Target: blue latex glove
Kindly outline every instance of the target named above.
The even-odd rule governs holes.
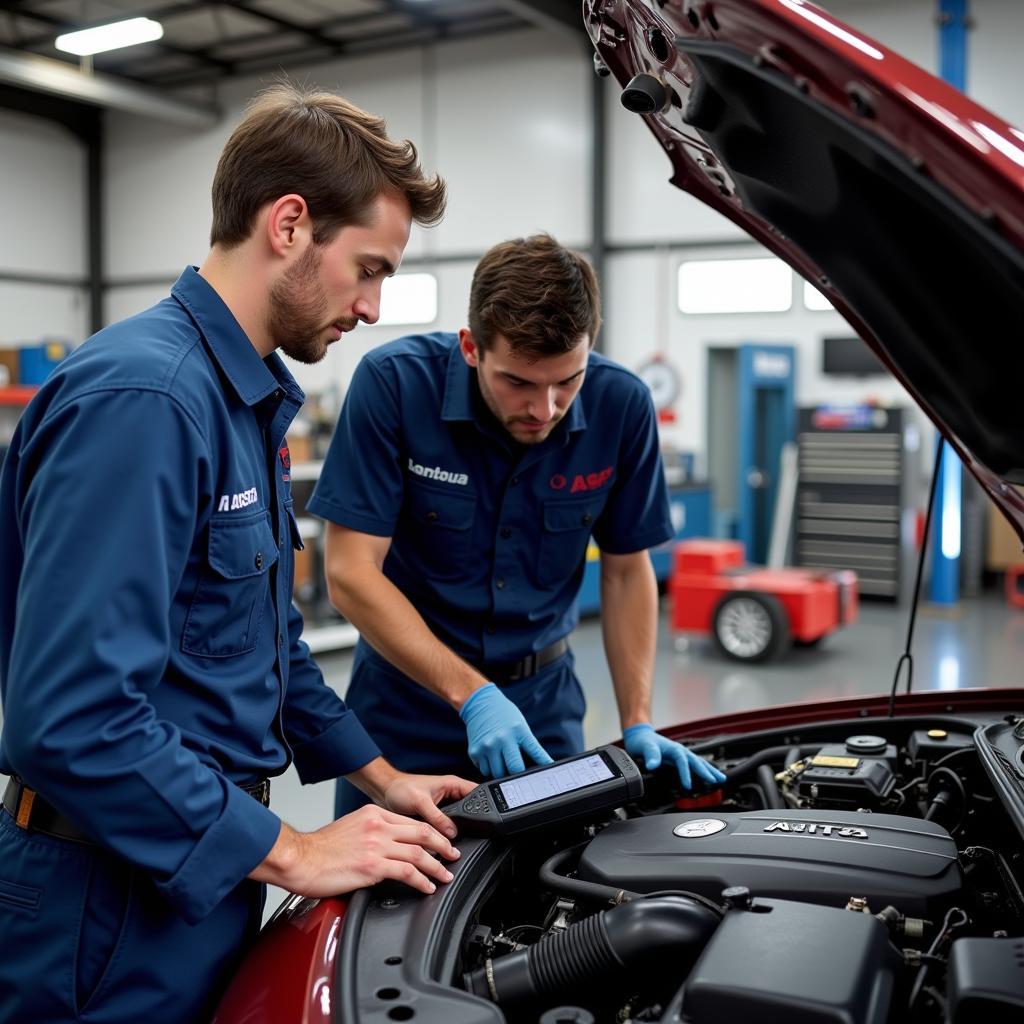
[[[461,708],[460,715],[467,728],[469,756],[483,775],[497,778],[524,770],[523,752],[537,764],[549,764],[553,761],[532,733],[522,713],[515,704],[505,697],[494,683],[489,683],[474,692]]]
[[[657,733],[650,724],[643,723],[628,727],[623,734],[626,751],[637,761],[642,761],[648,772],[657,769],[665,759],[676,766],[683,789],[692,789],[691,770],[703,781],[712,786],[725,781],[726,777],[722,772],[678,742],[672,741]]]

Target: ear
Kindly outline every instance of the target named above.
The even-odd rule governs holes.
[[[482,352],[474,339],[471,331],[467,328],[461,328],[459,331],[459,346],[464,359],[469,366],[474,368],[477,367],[482,358]]]
[[[312,241],[313,226],[305,200],[297,194],[288,194],[277,199],[270,207],[267,220],[267,234],[269,245],[274,254],[280,256],[294,255],[304,250],[305,246]]]

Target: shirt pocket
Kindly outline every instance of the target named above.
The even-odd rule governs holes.
[[[181,647],[185,653],[207,657],[227,657],[249,652],[257,646],[263,614],[269,597],[269,571],[278,560],[279,552],[265,511],[244,519],[210,519],[207,558],[185,622]]]
[[[474,492],[458,493],[418,484],[409,484],[409,494],[415,562],[431,580],[450,580],[463,578],[471,551],[472,528],[476,509],[476,496]]]
[[[548,501],[543,504],[541,536],[536,571],[538,582],[544,587],[556,587],[567,582],[582,564],[594,525],[604,506],[604,496],[583,499]]]

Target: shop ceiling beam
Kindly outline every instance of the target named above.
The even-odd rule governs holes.
[[[250,5],[242,0],[218,0],[218,5],[264,21],[280,29],[302,35],[316,43],[337,53],[344,52],[344,42],[323,34],[318,25],[302,24]]]
[[[180,100],[103,73],[84,74],[65,62],[0,48],[0,83],[44,93],[111,110],[132,113],[170,122],[201,127],[212,126],[219,118],[219,112],[214,108]]]
[[[496,0],[496,6],[519,17],[525,22],[542,29],[560,34],[565,37],[570,36],[578,41],[590,44],[585,32],[579,3],[567,3],[563,0]]]

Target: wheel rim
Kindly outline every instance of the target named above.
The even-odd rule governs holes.
[[[739,658],[751,658],[762,654],[768,647],[772,634],[772,622],[766,609],[758,602],[748,598],[736,598],[723,607],[718,617],[716,629],[718,637],[727,652]]]

